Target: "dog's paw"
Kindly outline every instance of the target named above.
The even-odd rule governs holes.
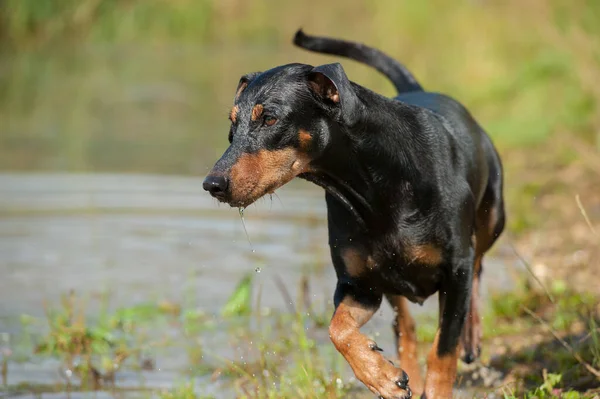
[[[409,378],[407,373],[401,369],[397,367],[390,361],[382,355],[382,349],[373,341],[366,340],[362,344],[349,346],[345,356],[358,379],[376,395],[380,398],[387,399],[409,399],[413,396],[409,386]]]
[[[390,366],[394,369],[383,371],[380,376],[367,385],[373,392],[377,394],[379,399],[408,399],[412,398],[412,392],[408,384],[409,380],[408,375],[404,371],[393,366]],[[393,375],[389,373],[393,371]]]

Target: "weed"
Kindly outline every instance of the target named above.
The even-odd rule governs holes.
[[[530,391],[526,391],[521,395],[516,395],[512,392],[508,392],[507,388],[503,389],[504,393],[502,398],[507,399],[521,399],[519,398],[528,399],[587,399],[585,398],[593,399],[596,394],[587,394],[569,390],[565,390],[558,388],[559,385],[564,377],[560,374],[547,373],[544,369],[543,377],[543,381],[540,386]]]
[[[116,310],[113,314],[101,309],[99,320],[91,323],[84,314],[83,300],[71,292],[61,298],[61,305],[57,308],[46,307],[46,317],[49,330],[35,347],[35,354],[51,356],[60,359],[63,365],[65,377],[70,385],[73,381],[73,377],[78,377],[81,389],[99,389],[108,385],[114,385],[115,373],[124,366],[127,360],[131,358],[137,360],[129,365],[134,369],[139,369],[144,362],[141,356],[143,352],[155,344],[146,340],[139,326],[158,321],[162,317],[175,318],[180,312],[179,306],[166,302],[155,304],[143,304]]]
[[[600,350],[598,339],[597,320],[599,316],[595,309],[598,300],[590,294],[581,294],[571,289],[561,281],[557,281],[551,287],[548,294],[537,292],[531,289],[519,289],[514,292],[493,296],[492,310],[496,318],[506,323],[513,323],[525,320],[530,327],[522,331],[532,331],[533,323],[540,323],[546,331],[551,333],[551,337],[542,341],[530,342],[520,349],[513,350],[509,343],[509,353],[492,361],[492,366],[509,371],[524,382],[526,387],[536,387],[533,391],[525,392],[523,398],[582,398],[587,396],[579,393],[598,386],[600,379],[600,372],[597,367],[597,361]],[[551,371],[556,374],[539,373],[542,369]],[[543,329],[532,335],[542,337]],[[526,333],[518,340],[527,342]],[[521,287],[527,287],[525,282]],[[504,396],[511,398],[515,396]]]
[[[252,274],[248,274],[240,281],[225,305],[221,313],[224,317],[241,316],[248,315],[250,312]]]
[[[299,311],[291,321],[288,315],[280,315],[285,325],[285,330],[271,330],[269,335],[263,330],[254,336],[259,355],[257,362],[238,362],[229,364],[235,379],[239,397],[246,399],[306,398],[340,398],[347,392],[348,386],[343,384],[340,371],[343,364],[340,357],[329,345],[325,348],[320,348],[314,339],[310,338],[307,332],[310,328],[307,324],[308,318]]]
[[[162,399],[214,399],[214,396],[206,396],[198,394],[193,382],[187,382],[189,383],[182,384],[170,390],[163,391],[159,393],[159,398]]]
[[[563,281],[555,281],[550,290],[549,295],[533,288],[527,280],[522,280],[512,292],[492,295],[490,316],[497,318],[501,318],[507,321],[515,321],[528,315],[528,310],[540,315],[547,320],[551,320],[552,326],[557,329],[562,329],[578,321],[584,320],[592,314],[597,303],[596,297],[589,293],[582,293],[569,288]],[[550,298],[556,297],[555,302]]]
[[[133,327],[122,329],[122,334],[101,324],[93,326],[88,324],[81,308],[77,308],[76,303],[81,303],[73,292],[62,297],[60,309],[46,309],[46,314],[49,327],[49,332],[35,349],[35,353],[59,357],[63,363],[67,379],[69,383],[73,374],[80,378],[82,389],[99,389],[103,382],[112,380],[115,372],[135,350],[131,347]]]

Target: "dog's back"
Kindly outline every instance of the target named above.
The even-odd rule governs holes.
[[[452,135],[449,142],[442,140],[445,144],[461,146],[456,152],[457,156],[469,154],[468,159],[455,159],[454,162],[467,163],[467,171],[469,183],[479,205],[488,190],[495,191],[488,196],[502,197],[502,182],[501,175],[502,169],[500,159],[490,139],[464,106],[452,98],[442,94],[424,91],[422,86],[404,65],[377,49],[358,43],[337,39],[307,35],[300,29],[294,37],[294,44],[309,51],[342,56],[365,64],[374,68],[391,80],[399,94],[394,98],[405,104],[427,109],[440,116],[446,127],[445,131]]]

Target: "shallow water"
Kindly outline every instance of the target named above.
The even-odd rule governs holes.
[[[283,281],[293,302],[297,299],[302,276],[310,276],[310,297],[314,304],[330,304],[335,282],[335,276],[329,260],[323,191],[301,181],[278,190],[277,196],[263,200],[245,211],[247,238],[237,210],[218,204],[201,190],[201,179],[173,176],[100,174],[7,174],[0,175],[0,333],[6,332],[16,339],[22,331],[18,316],[25,314],[40,318],[44,316],[43,302],[58,303],[60,295],[72,290],[88,298],[108,297],[111,309],[153,301],[193,304],[208,314],[217,314],[239,281],[248,273],[253,273],[253,304],[260,297],[260,307],[287,312],[290,306],[275,281],[276,276]],[[176,383],[190,366],[184,354],[177,350],[156,353],[156,370],[143,373],[144,387],[164,388]],[[56,361],[35,361],[31,358],[9,364],[8,383],[51,384],[64,381]],[[484,298],[491,289],[509,289],[513,283],[508,270],[499,260],[487,259],[483,288]],[[381,346],[391,349],[391,310],[385,304],[363,331],[381,337]],[[225,358],[235,356],[235,351],[217,334],[202,337]],[[117,372],[117,386],[124,388],[140,387],[140,373]],[[424,306],[413,306],[416,313],[435,312],[438,302],[432,297]],[[223,392],[219,386],[206,379],[197,381],[207,393]],[[93,317],[99,308],[90,300],[85,309]]]

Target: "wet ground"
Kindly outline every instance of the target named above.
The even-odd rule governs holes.
[[[309,276],[311,301],[324,307],[329,303],[335,284],[335,277],[329,260],[323,191],[304,182],[291,184],[246,210],[244,214],[247,236],[237,209],[221,206],[201,190],[201,179],[172,176],[91,174],[0,174],[0,333],[7,333],[15,343],[22,332],[21,315],[43,318],[45,302],[59,302],[60,295],[72,290],[87,298],[109,298],[109,306],[115,308],[153,301],[167,301],[171,303],[194,303],[206,314],[217,314],[242,278],[253,272],[254,304],[260,295],[260,308],[286,312],[296,299],[303,276]],[[120,388],[165,388],[181,380],[190,366],[186,357],[174,350],[155,354],[155,366],[151,372],[117,373],[116,382]],[[7,374],[8,384],[49,384],[64,381],[58,361],[35,361],[25,357],[10,363]],[[511,269],[497,259],[487,259],[483,290],[484,299],[490,290],[510,289],[512,285]],[[392,349],[389,306],[385,305],[364,331],[381,337],[382,346]],[[219,355],[226,358],[236,356],[223,337],[214,333],[202,337],[208,346],[219,349]],[[196,381],[208,393],[223,392],[221,387],[207,378]],[[435,312],[438,302],[432,297],[423,307],[414,306],[415,313]],[[99,309],[91,299],[85,310],[92,318]],[[288,296],[277,283],[277,279],[284,282]]]

